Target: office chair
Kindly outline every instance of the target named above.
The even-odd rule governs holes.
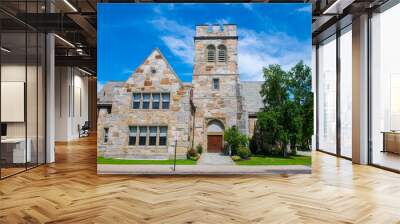
[[[79,128],[79,138],[82,137],[87,137],[89,134],[90,124],[89,126],[89,121],[85,121],[85,122],[83,126]]]

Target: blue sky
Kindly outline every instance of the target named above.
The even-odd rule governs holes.
[[[178,75],[183,81],[190,82],[192,78],[194,50],[193,52],[193,40],[196,24],[219,24],[232,23],[237,24],[239,40],[238,48],[239,72],[242,80],[262,80],[262,68],[271,64],[279,64],[285,69],[289,69],[301,59],[310,65],[311,57],[311,4],[268,4],[264,3],[250,4],[223,3],[219,4],[204,4],[189,3],[185,4],[98,4],[98,77],[99,89],[108,80],[125,81],[140,64],[144,61],[154,48],[159,48],[172,66]]]

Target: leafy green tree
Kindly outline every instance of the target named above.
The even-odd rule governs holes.
[[[283,118],[284,112],[283,110],[287,108],[285,105],[289,100],[288,77],[286,72],[278,65],[271,65],[263,69],[265,82],[262,85],[260,93],[263,98],[264,108],[262,112],[258,113],[257,117],[258,117],[254,136],[257,147],[257,153],[264,154],[281,154],[286,155],[286,145],[288,144],[289,136],[287,125],[283,123],[284,117]]]
[[[266,110],[280,106],[288,99],[288,84],[286,72],[278,65],[271,65],[267,68],[264,68],[263,73],[264,71],[264,77],[265,81],[262,86],[260,92],[263,98],[263,102]]]
[[[312,86],[311,68],[303,63],[303,61],[301,61],[295,65],[288,73],[288,78],[289,76],[288,83],[289,89],[296,103],[303,104],[306,98],[310,95]]]
[[[263,69],[265,81],[262,86],[260,93],[263,98],[264,107],[262,112],[258,113],[254,136],[252,140],[252,152],[258,154],[280,154],[287,155],[287,149],[290,144],[292,153],[295,153],[298,147],[305,149],[309,148],[313,131],[313,95],[311,91],[311,69],[301,61],[288,72],[286,72],[278,65],[271,65]]]
[[[312,91],[312,83],[311,68],[303,63],[303,61],[299,61],[288,73],[289,83],[288,82],[290,92],[293,97],[293,100],[298,108],[299,115],[297,119],[298,119],[301,125],[298,127],[300,135],[296,142],[303,150],[310,150],[311,139],[313,132],[313,102],[314,100]]]
[[[284,127],[280,123],[280,112],[273,110],[269,110],[267,111],[259,112],[257,115],[257,121],[255,131],[253,138],[257,147],[255,154],[281,154],[282,150],[282,145],[284,145],[287,140],[287,135],[284,130]]]
[[[246,135],[242,135],[238,130],[236,126],[232,126],[232,127],[225,130],[224,133],[224,142],[225,140],[228,144],[228,146],[231,150],[231,154],[234,155],[236,155],[237,151],[238,150],[240,146],[247,146],[248,144],[248,139]]]
[[[303,135],[301,143],[301,148],[304,150],[311,150],[311,142],[312,136],[314,132],[314,128],[313,124],[314,118],[314,100],[313,93],[310,92],[304,102],[303,107],[302,114],[303,120],[302,125],[303,123],[302,131]]]

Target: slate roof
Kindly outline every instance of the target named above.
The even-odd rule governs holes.
[[[101,103],[107,103],[112,102],[113,96],[113,88],[117,87],[121,87],[126,82],[116,81],[108,81],[98,93],[97,96],[97,101]],[[108,93],[105,97],[103,94],[105,90]]]
[[[250,113],[254,113],[259,112],[264,105],[263,106],[262,98],[259,92],[260,92],[263,81],[241,81],[240,86],[241,94],[243,98],[243,102],[244,110]]]

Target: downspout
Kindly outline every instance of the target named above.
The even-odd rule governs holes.
[[[196,118],[195,116],[196,108],[192,102],[191,100],[192,111],[193,115],[192,130],[192,147],[191,147],[193,150],[194,146],[194,141],[195,125],[195,118]]]

